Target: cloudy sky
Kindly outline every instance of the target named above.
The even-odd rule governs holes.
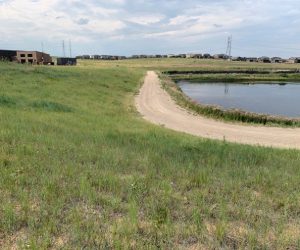
[[[11,49],[41,50],[41,43],[43,42],[45,50],[54,55],[62,55],[62,43],[64,39],[67,47],[70,39],[72,42],[73,54],[116,54],[123,55],[140,54],[185,53],[192,52],[225,53],[228,35],[233,34],[233,55],[256,56],[300,56],[300,0],[294,0],[154,0],[0,0],[0,48]]]

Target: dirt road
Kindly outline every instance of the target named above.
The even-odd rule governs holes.
[[[138,111],[142,114],[145,119],[155,124],[162,125],[170,129],[206,138],[224,140],[237,143],[275,147],[286,148],[295,148],[300,149],[300,128],[283,128],[245,125],[230,123],[219,121],[192,114],[177,105],[165,91],[161,87],[160,81],[155,72],[149,71],[145,79],[145,82],[135,100]]]

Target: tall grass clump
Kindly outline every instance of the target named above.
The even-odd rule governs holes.
[[[16,102],[14,98],[4,95],[0,95],[0,106],[2,106],[11,107],[16,105]]]
[[[35,108],[47,111],[60,112],[72,112],[72,108],[71,108],[66,105],[65,105],[58,103],[49,101],[45,101],[43,100],[41,101],[36,101],[32,103],[32,107]]]

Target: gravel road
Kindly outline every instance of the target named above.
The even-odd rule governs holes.
[[[237,123],[231,123],[219,121],[212,119],[203,117],[199,115],[195,115],[180,107],[171,98],[166,91],[162,89],[160,81],[156,73],[152,71],[149,71],[146,76],[144,84],[135,99],[136,106],[138,110],[146,120],[158,125],[162,125],[167,128],[177,131],[186,133],[205,138],[229,141],[244,144],[258,145],[282,148],[295,148],[300,149],[300,128],[286,128],[259,126],[245,125]]]

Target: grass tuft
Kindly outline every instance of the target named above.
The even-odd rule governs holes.
[[[16,102],[14,98],[4,95],[0,95],[0,106],[11,107],[15,106],[16,104]]]
[[[46,101],[35,101],[37,102],[33,102],[32,105],[33,108],[40,109],[45,111],[54,112],[71,112],[74,110],[66,105],[61,104],[56,102]]]

